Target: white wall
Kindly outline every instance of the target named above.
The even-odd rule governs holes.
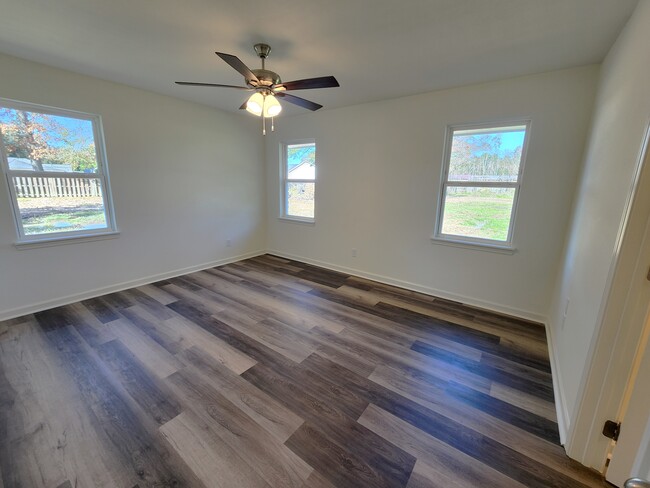
[[[98,290],[117,286],[263,250],[265,246],[263,211],[265,201],[263,143],[256,122],[240,114],[231,114],[148,92],[67,72],[0,54],[0,97],[93,113],[102,116],[117,224],[121,234],[114,239],[18,251],[13,245],[16,236],[5,182],[0,183],[0,319],[47,306]],[[226,248],[226,239],[232,239],[232,247]]]
[[[544,319],[548,310],[553,282],[561,252],[590,119],[599,67],[591,66],[325,111],[277,120],[276,132],[266,137],[268,213],[268,247],[271,251],[389,281],[431,293],[536,319]],[[445,129],[448,124],[506,119],[515,117],[531,117],[531,135],[514,237],[517,253],[510,255],[438,244],[431,241],[438,200]],[[278,220],[279,184],[279,145],[282,140],[314,137],[317,145],[316,223],[312,226]],[[358,258],[351,257],[351,248],[358,248]]]
[[[574,424],[580,411],[582,387],[590,371],[595,374],[595,368],[606,368],[607,364],[591,364],[591,355],[600,326],[603,307],[607,297],[609,279],[616,259],[617,243],[634,177],[644,133],[650,118],[650,66],[648,55],[650,43],[650,1],[642,0],[630,21],[603,63],[591,132],[586,151],[583,176],[578,192],[569,235],[555,289],[550,315],[554,351],[560,371],[558,378],[564,401],[564,413]],[[565,321],[563,316],[567,301],[570,300]],[[589,427],[599,430],[600,424]]]

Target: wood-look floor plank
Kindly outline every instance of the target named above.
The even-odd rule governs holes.
[[[177,300],[177,298],[167,293],[160,288],[153,285],[144,285],[137,288],[138,290],[159,302],[162,305],[166,305],[172,302]]]
[[[211,430],[209,426],[196,415],[187,411],[161,427],[161,433],[178,454],[207,488],[271,488],[268,484],[234,451]]]
[[[303,488],[337,488],[333,485],[321,474],[317,471],[315,469],[308,478],[303,485]]]
[[[445,478],[456,480],[460,486],[496,486],[506,488],[522,488],[524,485],[487,466],[474,458],[421,431],[421,430],[372,404],[371,403],[360,417],[359,422],[406,451],[427,465]]]
[[[313,427],[321,430],[328,439],[352,454],[387,481],[403,486],[407,480],[415,460],[402,450],[397,448],[347,416],[340,404],[325,401],[319,389],[298,381],[294,378],[283,375],[259,364],[242,374],[245,379],[272,396],[310,423]],[[341,391],[339,397],[343,403],[344,397],[351,394]],[[291,443],[294,433],[287,443]],[[300,431],[304,424],[296,432]]]
[[[559,444],[560,440],[557,423],[518,407],[483,393],[471,389],[459,384],[451,382],[447,389],[448,395],[477,408],[484,412],[552,443]]]
[[[152,375],[148,374],[146,370],[138,360],[118,339],[99,345],[96,353],[115,375],[125,389],[146,414],[150,416],[157,424],[163,425],[181,413],[181,407],[167,387]]]
[[[527,394],[518,390],[496,383],[492,383],[489,394],[494,397],[552,421],[557,423],[557,413],[554,403],[544,401],[532,395]]]
[[[178,335],[164,328],[165,321],[159,320],[150,314],[144,309],[137,305],[120,311],[119,317],[127,323],[137,329],[171,354],[174,354],[182,348],[181,340]]]
[[[311,290],[311,287],[305,285],[290,279],[286,279],[286,275],[260,272],[254,269],[248,268],[240,263],[232,263],[221,268],[223,271],[249,281],[272,288],[282,284],[296,291],[307,292]]]
[[[249,321],[245,323],[228,313],[215,314],[215,317],[237,330],[257,341],[265,345],[295,362],[299,363],[311,354],[317,346],[316,342],[306,340],[287,326],[273,319],[266,319],[259,322]]]
[[[213,358],[235,373],[240,374],[256,364],[256,361],[241,351],[233,347],[216,337],[190,324],[181,318],[173,318],[163,322],[163,327],[167,330],[172,330],[180,334],[181,338],[189,345],[198,347],[207,353]]]
[[[93,486],[110,488],[116,486],[132,486],[137,480],[136,474],[124,469],[121,457],[105,447],[106,436],[96,425],[94,415],[84,402],[74,380],[67,375],[64,366],[65,359],[58,358],[50,349],[46,340],[35,323],[28,322],[11,327],[11,333],[0,342],[0,471],[6,487],[31,487],[35,488],[55,486],[67,479],[75,479],[77,486]]]
[[[411,347],[411,349],[429,357],[438,359],[452,366],[456,366],[462,369],[489,380],[494,381],[535,396],[547,401],[553,401],[553,387],[551,378],[545,375],[541,378],[542,373],[531,375],[527,378],[503,369],[481,362],[473,361],[424,343],[417,341]]]
[[[282,444],[303,423],[303,419],[271,397],[225,367],[196,346],[182,352],[181,357],[190,367],[194,367],[197,374],[213,385],[220,393],[278,440]]]
[[[120,318],[116,311],[111,308],[101,297],[80,301],[80,303],[93,313],[100,321],[104,323],[116,320]]]
[[[322,372],[342,387],[357,391],[359,395],[366,395],[370,402],[463,452],[517,480],[524,480],[532,486],[556,487],[573,486],[590,486],[581,481],[593,482],[594,477],[584,470],[579,469],[578,465],[563,454],[560,447],[542,440],[536,441],[534,436],[519,435],[512,448],[502,443],[509,440],[502,429],[490,437],[464,425],[472,423],[471,413],[463,416],[458,420],[452,420],[452,416],[457,408],[451,409],[448,416],[442,415],[435,410],[427,408],[376,383],[351,372],[314,354],[304,361],[303,365]],[[477,423],[479,427],[492,428],[489,424]],[[550,471],[541,461],[555,468]],[[475,410],[477,416],[481,411]],[[529,456],[522,453],[527,452]]]
[[[321,473],[337,488],[392,488],[406,485],[404,484],[396,484],[393,480],[387,479],[379,472],[357,456],[338,444],[329,439],[327,435],[321,430],[309,423],[305,423],[287,440],[286,445],[313,467]]]
[[[432,467],[418,460],[415,465],[407,486],[407,488],[465,488],[472,485],[465,484],[457,477],[450,477],[444,474]]]
[[[313,469],[298,456],[264,430],[241,410],[233,404],[208,382],[190,370],[182,370],[169,377],[167,381],[172,384],[185,404],[205,422],[233,451],[246,454],[245,458],[251,460],[250,467],[272,486],[280,486],[288,488],[300,488]]]
[[[342,329],[335,324],[295,303],[294,300],[285,300],[281,294],[266,290],[253,284],[227,282],[218,276],[207,271],[202,274],[198,273],[189,278],[193,284],[205,287],[206,289],[224,296],[250,310],[260,313],[262,318],[271,317],[295,327],[308,330],[317,325],[337,332]]]
[[[166,377],[182,368],[183,364],[168,351],[126,319],[119,319],[106,325],[117,338],[143,363],[150,373],[154,374],[160,378]]]
[[[113,384],[92,353],[72,331],[69,326],[53,328],[47,325],[48,317],[46,313],[41,313],[37,318],[60,357],[65,359],[65,365],[69,373],[74,379],[84,401],[94,414],[99,428],[104,431],[111,443],[111,448],[121,456],[126,467],[145,483],[162,485],[191,486],[197,481],[192,472],[183,464],[174,461],[168,450],[157,438],[156,432],[147,427],[139,413],[134,410],[122,393]]]
[[[569,459],[560,447],[540,438],[536,437],[473,406],[461,402],[439,389],[432,389],[429,384],[421,383],[417,377],[408,378],[390,368],[379,368],[370,377],[373,383],[397,394],[406,399],[411,400],[435,412],[493,439],[497,439],[505,445],[543,463],[550,468],[569,475],[586,484],[593,483],[594,475],[586,470],[580,469],[577,464]],[[306,360],[306,366],[312,361],[313,357]]]

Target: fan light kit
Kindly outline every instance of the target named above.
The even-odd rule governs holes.
[[[266,135],[266,119],[271,118],[271,130],[274,130],[273,120],[282,110],[282,106],[278,100],[279,98],[312,111],[319,110],[323,106],[310,101],[287,93],[285,91],[335,87],[341,86],[334,76],[329,76],[299,80],[283,83],[278,74],[265,68],[265,61],[272,48],[267,44],[259,43],[254,46],[255,51],[262,62],[262,68],[251,70],[236,56],[219,52],[215,52],[219,57],[244,76],[245,86],[228,85],[208,83],[184,82],[175,82],[180,85],[200,86],[223,87],[255,92],[239,107],[254,115],[262,118],[263,128],[262,134]]]

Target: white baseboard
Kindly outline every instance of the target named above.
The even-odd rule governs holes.
[[[70,295],[4,311],[0,311],[0,321],[14,318],[65,305],[119,291],[190,273],[243,260],[260,255],[265,254],[266,250],[253,252],[200,264],[184,268],[169,271],[133,280],[91,290],[86,291],[82,293]]]
[[[354,275],[382,283],[454,301],[478,308],[496,312],[531,321],[542,323],[546,323],[547,319],[545,316],[535,313],[487,301],[480,300],[465,296],[451,293],[433,288],[385,276],[367,272],[357,269],[320,261],[301,256],[293,255],[276,250],[267,250],[267,253],[279,256],[285,258],[303,262],[335,271]]]
[[[557,416],[557,421],[561,444],[566,445],[568,432],[570,427],[570,419],[566,402],[566,398],[563,392],[563,383],[561,377],[561,370],[557,361],[558,356],[555,349],[556,345],[550,324],[547,322],[545,326],[550,360],[556,412]]]

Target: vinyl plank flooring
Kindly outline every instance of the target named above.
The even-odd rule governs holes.
[[[222,395],[235,405],[275,438],[282,443],[303,423],[303,419],[271,397],[225,367],[197,347],[193,347],[183,352],[182,359],[217,390]]]
[[[176,389],[186,405],[195,413],[235,452],[246,453],[246,458],[254,460],[249,467],[272,486],[280,486],[288,488],[300,488],[313,469],[298,456],[270,435],[234,404],[222,395],[205,380],[189,371],[179,371],[166,379]]]
[[[490,389],[490,395],[496,398],[540,416],[557,423],[557,415],[554,403],[541,400],[533,396],[497,383],[493,383]]]
[[[138,478],[149,484],[192,486],[194,475],[183,465],[173,462],[166,447],[157,438],[156,432],[151,430],[143,423],[142,418],[131,407],[121,391],[116,389],[89,350],[84,345],[80,337],[76,337],[68,326],[50,330],[44,326],[48,339],[65,361],[69,373],[74,379],[83,399],[97,418],[98,427],[102,429],[110,440],[113,449],[122,456],[123,461]],[[47,314],[41,314],[38,319],[41,326],[47,319]]]
[[[182,368],[183,364],[167,350],[131,324],[125,319],[120,319],[106,324],[111,331],[144,365],[150,373],[154,374],[160,378],[166,377]]]
[[[165,486],[208,488],[487,487],[607,487],[601,476],[569,459],[559,442],[545,329],[539,324],[272,255],[264,255],[0,322],[0,488],[91,486],[117,488]]]
[[[150,416],[157,424],[163,425],[181,413],[181,407],[174,397],[164,384],[148,373],[135,356],[117,339],[103,344],[97,348],[98,355],[115,375],[125,389],[146,414]]]
[[[370,404],[359,420],[360,423],[410,453],[440,476],[447,480],[452,480],[459,486],[496,486],[506,488],[522,488],[524,485],[506,476],[458,450],[451,448],[446,444],[372,404]]]
[[[209,426],[197,416],[189,412],[184,412],[161,428],[161,433],[173,448],[202,482],[205,487],[213,488],[266,488],[270,487],[245,461],[211,430]]]

